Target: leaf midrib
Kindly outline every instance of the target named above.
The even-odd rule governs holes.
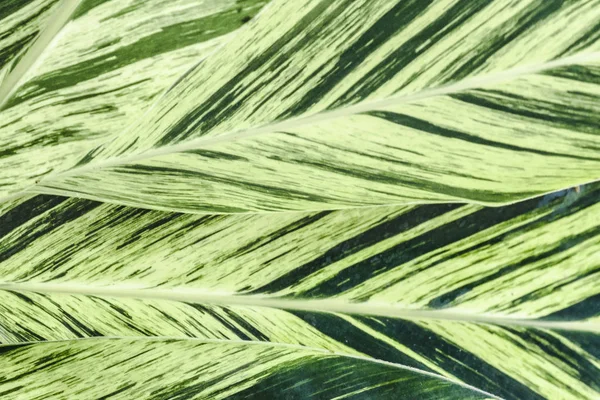
[[[600,324],[578,321],[551,321],[501,316],[490,314],[480,314],[441,310],[410,309],[397,307],[381,302],[354,303],[336,299],[314,300],[291,299],[250,295],[237,295],[232,293],[203,291],[198,289],[182,288],[163,289],[157,288],[137,288],[113,286],[107,287],[54,283],[0,283],[0,290],[4,290],[20,292],[34,292],[44,294],[81,295],[103,297],[161,300],[229,306],[261,307],[278,309],[330,313],[338,313],[384,317],[399,318],[411,320],[430,320],[464,322],[502,326],[510,326],[545,329],[600,333]]]

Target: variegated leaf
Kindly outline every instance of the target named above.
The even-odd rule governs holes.
[[[0,291],[0,326],[4,328],[5,343],[19,343],[29,341],[60,340],[93,337],[150,337],[197,338],[205,340],[241,341],[276,343],[320,349],[335,353],[384,361],[441,376],[451,380],[465,383],[505,399],[578,398],[594,398],[600,391],[600,352],[600,335],[596,332],[581,332],[558,324],[562,329],[525,327],[518,324],[503,326],[446,320],[424,319],[405,320],[397,318],[304,311],[242,306],[218,306],[154,299],[121,298],[64,294]],[[43,369],[37,372],[42,376],[52,372]]]
[[[258,12],[268,0],[178,0],[174,1],[152,0],[65,0],[50,18],[55,27],[40,38],[42,46],[34,49],[33,54],[16,68],[10,78],[15,78],[0,87],[0,167],[0,197],[13,195],[70,159],[76,160],[79,154],[104,141],[112,134],[119,133],[148,110],[154,101],[179,78],[222,44],[232,38],[233,32]],[[7,24],[9,45],[34,28],[34,19],[30,28],[15,29],[14,24]],[[23,10],[29,10],[50,2],[36,1]],[[68,20],[66,24],[54,23],[62,19]],[[13,19],[25,17],[17,13]]]
[[[533,0],[413,0],[275,0],[257,21],[170,90],[144,119],[108,143],[95,148],[67,170],[44,176],[36,190],[51,194],[65,194],[157,209],[192,212],[303,211],[418,202],[465,201],[489,204],[506,203],[598,179],[600,167],[598,131],[600,47],[600,2],[596,0],[561,1]]]
[[[6,399],[39,398],[58,398],[169,399],[280,399],[367,398],[390,399],[440,399],[448,398],[475,399],[496,398],[487,393],[419,371],[396,365],[332,353],[317,349],[262,343],[177,340],[160,340],[104,339],[98,340],[60,342],[0,347],[4,361],[0,368],[0,391]],[[31,371],[42,368],[52,371],[41,378],[32,375]]]
[[[33,0],[0,5],[0,22],[9,21],[10,36],[0,36],[0,79],[1,193],[12,200],[0,203],[0,343],[0,393],[3,398],[347,398],[408,398],[597,399],[600,395],[600,235],[600,184],[579,186],[518,203],[514,201],[597,178],[600,45],[600,1],[332,0],[274,1],[260,19],[229,35],[258,12],[266,1],[65,0],[61,2]],[[462,203],[511,203],[498,208]],[[46,195],[15,198],[39,190]],[[415,201],[437,203],[428,205],[400,205]],[[53,193],[91,198],[60,198]],[[295,211],[244,214],[248,211]]]
[[[55,12],[59,4],[59,0],[11,0],[0,2],[0,88],[2,88],[4,79],[12,70],[18,60],[31,46],[39,35],[43,27],[47,25],[48,17]]]
[[[369,310],[376,310],[375,304],[392,305],[410,309],[438,309],[515,318],[537,318],[556,314],[598,295],[600,289],[596,284],[600,262],[598,227],[600,212],[599,185],[591,185],[578,193],[573,190],[499,208],[454,204],[370,208],[309,213],[286,213],[210,215],[168,213],[52,196],[38,196],[6,206],[0,221],[3,236],[0,241],[0,279],[3,288],[93,294],[109,294],[116,289],[134,292],[145,289],[161,297],[205,301],[221,296],[226,302],[237,301],[231,295],[245,295],[249,298],[238,298],[237,304],[249,304],[250,299],[257,299],[255,305],[268,305],[271,298],[287,299],[291,307],[296,299],[311,299],[327,307],[356,307],[355,302],[370,302]],[[335,308],[330,311],[349,311],[353,309]],[[171,292],[172,288],[191,292]]]
[[[130,336],[191,337],[203,339],[261,341],[306,346],[408,366],[467,384],[506,399],[595,397],[600,389],[598,278],[600,237],[598,233],[600,184],[498,208],[451,204],[357,209],[326,212],[204,216],[160,212],[42,195],[4,206],[0,224],[3,229],[0,258],[0,323],[3,341],[10,343],[35,340],[57,340],[102,336]]]

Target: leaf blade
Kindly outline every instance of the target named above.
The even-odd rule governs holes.
[[[406,370],[400,375],[399,369],[389,365],[377,364],[369,360],[354,360],[350,362],[346,359],[314,350],[259,344],[237,343],[207,343],[189,341],[114,340],[93,340],[63,343],[47,343],[4,350],[3,357],[10,367],[18,367],[16,371],[4,367],[10,383],[2,385],[13,391],[15,384],[22,383],[15,393],[41,392],[48,396],[60,387],[62,393],[83,393],[95,397],[108,394],[110,390],[118,389],[114,394],[120,397],[133,394],[132,388],[140,398],[192,396],[198,398],[209,396],[213,398],[227,398],[236,394],[245,398],[258,395],[279,396],[295,387],[289,383],[281,389],[276,387],[304,374],[306,384],[298,391],[308,398],[323,392],[328,397],[352,394],[356,390],[371,390],[388,399],[394,391],[404,397],[414,394],[431,398],[442,395],[456,395],[468,398],[485,398],[484,394],[475,390],[471,390],[438,378],[429,377]],[[339,380],[350,366],[359,366],[366,376],[353,382],[349,378],[347,386],[324,386],[322,371],[327,363]],[[27,379],[26,372],[43,358],[35,353],[45,350],[56,366],[45,375],[46,382]],[[55,380],[63,369],[85,381],[78,384],[62,384]],[[157,357],[163,366],[168,365],[180,371],[166,380],[164,374],[156,370],[154,364]],[[103,367],[93,366],[90,354],[105,354]],[[152,371],[162,378],[149,381],[144,375]],[[418,380],[427,380],[427,387],[419,389]],[[77,372],[91,369],[94,373],[85,375]],[[93,385],[93,381],[106,382],[108,385]],[[19,378],[20,373],[23,377],[15,382],[10,382],[13,377]],[[387,389],[382,392],[376,388],[388,385]],[[113,368],[120,363],[119,369]],[[69,355],[64,356],[65,349]]]
[[[209,216],[158,212],[97,203],[83,200],[42,197],[14,203],[3,215],[4,236],[0,241],[0,281],[13,289],[23,286],[73,289],[123,291],[130,293],[144,290],[169,296],[170,290],[181,291],[181,297],[198,295],[202,302],[213,296],[246,296],[250,299],[335,300],[344,306],[358,301],[407,309],[444,310],[513,318],[538,318],[561,314],[561,310],[591,302],[599,292],[593,283],[597,276],[598,234],[598,185],[591,185],[578,192],[569,191],[500,208],[450,204],[378,208],[308,213],[225,215]],[[560,303],[551,293],[560,293]]]
[[[135,119],[143,116],[155,100],[181,76],[224,42],[232,39],[232,32],[243,25],[242,21],[255,15],[267,1],[255,0],[239,5],[233,0],[219,1],[201,1],[179,0],[167,3],[153,0],[145,3],[110,1],[84,1],[22,81],[0,114],[3,121],[0,130],[2,141],[2,172],[0,176],[2,197],[12,196],[31,186],[44,175],[77,158],[80,153],[103,142],[112,135],[123,130]]]
[[[13,344],[30,340],[61,340],[91,337],[137,336],[204,339],[223,341],[259,341],[317,348],[333,353],[358,356],[399,364],[444,376],[454,381],[460,381],[507,399],[567,397],[593,397],[592,393],[598,390],[598,355],[594,353],[594,346],[598,344],[599,334],[514,326],[508,327],[451,321],[409,320],[307,311],[290,311],[244,306],[219,307],[179,302],[71,295],[19,293],[19,301],[10,300],[16,293],[0,292],[0,297],[12,306],[3,310],[0,324],[13,334]]]
[[[504,398],[545,398],[561,392],[566,397],[588,397],[599,388],[593,373],[599,362],[594,350],[598,335],[597,245],[598,185],[590,185],[577,191],[567,191],[507,207],[493,208],[452,204],[379,208],[325,212],[202,216],[151,211],[79,200],[41,196],[4,205],[0,259],[2,309],[0,321],[5,341],[68,339],[79,337],[147,335],[236,340],[256,340],[305,345],[410,365],[476,386]],[[427,350],[445,347],[444,357]],[[345,287],[358,276],[362,280]],[[481,376],[471,371],[488,371]]]
[[[333,209],[414,202],[464,201],[488,204],[504,204],[597,179],[596,122],[584,116],[597,113],[598,82],[596,77],[600,55],[591,17],[600,13],[597,2],[574,5],[551,3],[520,2],[511,8],[507,3],[429,2],[357,3],[307,1],[298,4],[274,3],[267,14],[240,36],[240,43],[231,43],[173,89],[157,106],[154,118],[92,151],[72,170],[45,177],[39,190],[46,193],[71,194],[137,206],[187,212],[250,212]],[[585,20],[572,35],[552,43],[543,40],[569,25],[576,14]],[[445,27],[448,35],[428,36],[432,27]],[[489,36],[492,26],[504,33]],[[231,60],[238,54],[248,54],[236,62]],[[183,102],[183,94],[198,94]],[[298,15],[280,22],[282,15]],[[382,30],[386,22],[392,31]]]

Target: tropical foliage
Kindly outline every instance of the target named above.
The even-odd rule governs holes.
[[[600,399],[600,182],[600,18],[600,2],[595,0],[236,0],[10,0],[0,3],[0,344],[0,394],[3,399],[380,398],[400,399]]]

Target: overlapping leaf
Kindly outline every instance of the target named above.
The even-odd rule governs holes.
[[[188,212],[229,212],[332,209],[411,202],[470,201],[489,204],[506,203],[599,178],[598,135],[600,45],[597,22],[600,17],[599,1],[507,1],[311,0],[294,2],[274,1],[260,19],[183,80],[156,104],[152,114],[128,131],[85,155],[72,169],[43,177],[39,191],[52,194],[68,194],[144,207]]]
[[[46,25],[49,16],[51,16],[59,4],[59,0],[22,0],[18,1],[3,1],[0,5],[0,85],[2,85],[4,79],[14,67],[16,62],[30,47],[38,36],[42,28]]]
[[[34,184],[36,180],[71,159],[76,160],[79,154],[104,141],[112,134],[120,133],[151,106],[153,101],[180,77],[224,42],[231,39],[231,34],[260,10],[267,0],[257,0],[238,2],[234,0],[179,0],[173,1],[107,0],[64,1],[57,12],[69,21],[38,57],[30,70],[23,77],[9,94],[0,89],[0,141],[0,197],[8,196]],[[8,28],[8,42],[14,42],[41,23],[34,19],[30,28],[15,29],[14,24],[3,24],[1,29]],[[24,10],[37,9],[50,1],[30,3]],[[65,5],[76,11],[71,15],[63,15]]]
[[[600,253],[598,185],[593,185],[578,193],[573,190],[551,200],[535,199],[499,208],[452,204],[356,209],[308,213],[217,215],[208,216],[160,212],[99,203],[93,201],[42,196],[16,202],[5,210],[0,222],[3,232],[1,241],[0,278],[3,284],[15,283],[25,289],[40,286],[52,291],[70,291],[90,287],[111,289],[117,283],[121,289],[160,289],[168,297],[170,288],[211,290],[223,295],[240,294],[261,298],[314,299],[334,299],[344,302],[369,301],[411,308],[442,308],[525,318],[546,317],[598,295],[597,278]]]
[[[503,327],[452,321],[416,320],[340,314],[327,314],[311,311],[288,311],[258,307],[222,307],[170,301],[19,292],[1,294],[4,305],[10,305],[1,311],[5,317],[2,325],[12,328],[10,344],[29,340],[58,340],[105,336],[135,336],[190,337],[211,340],[283,343],[326,350],[331,352],[381,360],[446,377],[454,381],[461,381],[508,399],[594,397],[598,390],[599,336],[595,333],[510,326]],[[39,375],[54,375],[53,370],[40,370]]]

